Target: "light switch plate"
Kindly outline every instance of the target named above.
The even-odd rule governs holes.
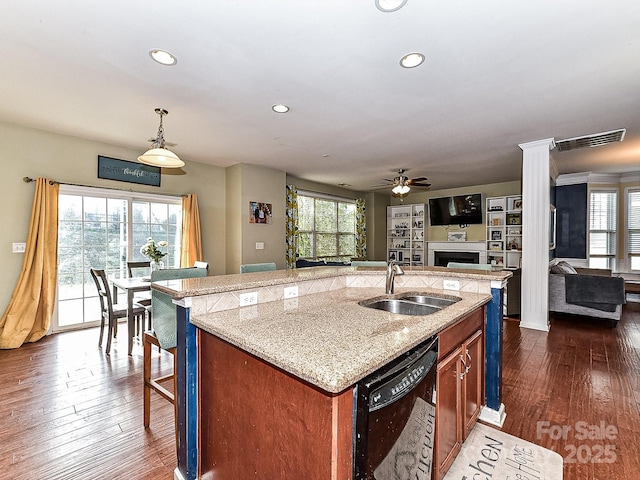
[[[255,246],[256,250],[263,250],[264,248],[264,242],[256,242]]]

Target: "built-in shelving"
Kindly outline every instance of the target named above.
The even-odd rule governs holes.
[[[426,253],[425,244],[425,215],[426,211],[425,204],[410,204],[412,205],[391,206],[387,207],[387,260],[394,260],[404,265],[417,266],[421,266],[425,264],[425,257]]]
[[[490,197],[486,199],[486,222],[487,262],[497,267],[516,268],[521,267],[522,249],[522,198],[519,194],[514,196]]]

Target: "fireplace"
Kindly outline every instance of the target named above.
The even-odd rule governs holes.
[[[469,252],[461,251],[463,252],[441,251],[434,251],[434,266],[442,266],[446,267],[449,262],[467,263],[474,264],[479,264],[479,252]]]
[[[470,263],[483,264],[487,263],[486,246],[486,241],[465,241],[435,242],[427,242],[428,256],[427,261],[429,266],[444,265],[449,261],[453,261],[463,263]],[[435,257],[436,251],[442,257],[447,256],[448,260],[440,259],[439,263],[435,263]]]

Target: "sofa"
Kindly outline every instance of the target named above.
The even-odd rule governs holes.
[[[296,262],[296,268],[316,267],[319,266],[349,266],[349,263],[342,262],[338,262],[319,260],[318,261],[303,259],[297,259]]]
[[[549,311],[609,319],[613,327],[621,317],[622,306],[625,302],[625,294],[624,279],[620,277],[611,277],[611,270],[603,269],[576,268],[565,262],[561,261],[551,265],[549,275]]]

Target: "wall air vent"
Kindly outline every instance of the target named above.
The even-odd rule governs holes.
[[[580,148],[589,147],[595,147],[622,141],[626,132],[626,128],[617,130],[578,137],[556,141],[556,146],[559,152],[563,152]]]

